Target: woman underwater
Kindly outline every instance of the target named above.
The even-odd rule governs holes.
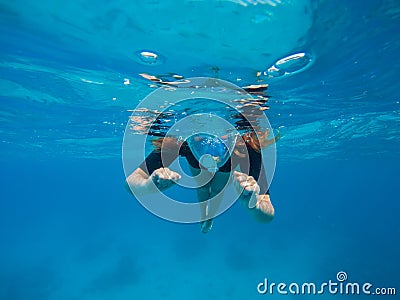
[[[127,177],[127,184],[133,193],[148,193],[162,191],[170,187],[181,179],[181,175],[168,168],[179,156],[184,157],[188,162],[192,176],[199,184],[196,190],[201,212],[201,232],[206,233],[211,230],[214,216],[222,200],[224,188],[232,181],[240,195],[239,200],[254,219],[260,223],[269,223],[274,218],[274,208],[271,202],[265,171],[262,160],[262,149],[274,143],[280,138],[280,134],[268,140],[268,131],[260,132],[249,131],[236,138],[232,149],[227,149],[227,136],[217,136],[209,134],[195,134],[183,141],[168,137],[159,138],[153,141],[154,150],[148,155],[143,163]],[[249,201],[253,201],[255,205],[250,206]],[[225,162],[221,165],[220,161]]]

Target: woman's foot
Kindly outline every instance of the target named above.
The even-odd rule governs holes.
[[[210,219],[203,221],[199,224],[201,224],[201,229],[202,233],[208,233],[212,228],[213,223],[213,219]]]

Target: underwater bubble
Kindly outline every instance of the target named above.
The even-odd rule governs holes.
[[[279,77],[285,75],[296,73],[304,70],[312,64],[312,58],[310,54],[303,52],[294,54],[290,55],[277,61],[269,68],[268,67],[267,71],[263,74],[272,77]]]
[[[156,53],[154,53],[147,51],[141,51],[139,54],[140,58],[143,62],[150,63],[152,64],[157,62],[158,56]]]
[[[311,59],[306,53],[298,53],[289,56],[285,58],[278,60],[275,64],[275,66],[279,69],[284,71],[287,73],[291,73],[299,70],[305,67],[310,63]]]
[[[139,62],[146,64],[153,65],[154,65],[162,63],[163,60],[161,56],[160,55],[153,51],[143,50],[141,50],[136,52],[136,56],[139,58]]]

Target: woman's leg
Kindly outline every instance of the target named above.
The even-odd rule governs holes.
[[[223,198],[223,191],[230,182],[230,173],[226,172],[218,172],[214,174],[210,173],[205,170],[201,170],[190,167],[191,172],[199,186],[196,191],[197,191],[198,200],[200,204],[201,215],[202,223],[201,221],[202,228],[202,232],[206,233],[211,230],[213,219],[217,213],[221,202]],[[211,178],[212,180],[206,181]],[[204,182],[208,182],[205,185]]]
[[[210,173],[205,173],[207,172],[203,170],[201,173],[199,169],[194,168],[190,166],[189,165],[191,173],[195,180],[198,185],[196,189],[197,197],[197,199],[200,205],[201,221],[206,220],[208,217],[208,200],[210,199],[211,175]]]
[[[225,188],[230,184],[231,180],[231,174],[228,172],[217,172],[211,181],[210,192],[210,199],[209,211],[209,215],[214,218],[216,214],[217,215],[219,208],[223,198]]]

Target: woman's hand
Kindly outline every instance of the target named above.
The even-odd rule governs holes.
[[[240,172],[235,171],[233,175],[234,175],[234,180],[236,187],[239,191],[239,193],[242,193],[240,198],[241,202],[256,220],[262,223],[267,223],[271,221],[274,217],[274,208],[271,202],[269,194],[259,195],[260,188],[256,181],[253,177]]]
[[[181,179],[181,175],[173,171],[168,168],[159,168],[154,171],[148,179],[148,182],[152,182],[159,190],[164,190],[170,187],[174,184],[180,179]]]
[[[246,197],[250,197],[254,195],[258,195],[260,191],[260,188],[256,180],[251,176],[247,175],[247,174],[236,171],[235,170],[233,174],[234,178],[234,182],[236,187],[239,192],[239,193],[243,193],[242,196]]]

